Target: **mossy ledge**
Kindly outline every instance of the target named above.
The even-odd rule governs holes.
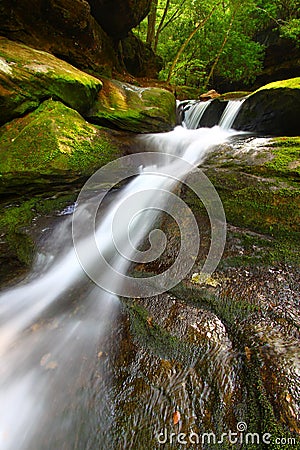
[[[168,131],[175,126],[176,116],[175,96],[170,91],[155,87],[150,87],[142,88],[115,80],[103,79],[103,87],[99,94],[96,102],[87,115],[89,120],[95,123],[113,128],[140,133],[146,133]]]
[[[0,125],[14,118],[22,116],[23,114],[36,108],[46,98],[54,98],[60,100],[70,107],[82,113],[86,112],[92,105],[99,91],[102,87],[102,82],[98,79],[82,71],[46,52],[34,49],[22,44],[18,44],[0,36],[0,98],[1,114]]]
[[[262,87],[249,96],[244,102],[233,125],[234,129],[255,132],[263,134],[282,136],[296,136],[300,134],[299,115],[300,117],[300,77],[296,78],[274,82]]]
[[[103,128],[89,124],[74,110],[57,101],[47,100],[39,108],[23,117],[12,121],[0,128],[0,137],[2,144],[0,155],[0,167],[1,171],[0,184],[0,192],[7,193],[15,192],[20,185],[26,187],[34,185],[39,186],[53,184],[57,184],[59,179],[61,183],[82,180],[92,174],[100,167],[120,156],[122,147],[126,146],[119,138],[119,134]]]
[[[69,193],[61,192],[55,192],[37,195],[31,198],[26,197],[20,197],[14,200],[4,202],[0,204],[0,228],[1,240],[0,244],[1,252],[1,267],[0,276],[1,282],[8,280],[16,275],[16,267],[21,268],[25,268],[31,265],[35,252],[35,243],[31,232],[28,232],[32,226],[33,220],[40,216],[53,215],[75,201],[77,193],[77,191],[69,188]],[[10,270],[10,265],[15,269],[11,274]]]

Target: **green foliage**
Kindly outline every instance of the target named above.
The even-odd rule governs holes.
[[[300,40],[299,42],[300,36],[300,19],[293,19],[288,22],[282,26],[280,28],[281,36],[287,38],[294,40],[297,46],[299,46],[300,44]]]
[[[215,78],[229,79],[233,81],[253,82],[257,74],[261,71],[264,54],[264,46],[257,42],[256,38],[260,32],[272,29],[283,37],[294,40],[298,44],[300,29],[298,0],[287,1],[271,0],[226,0],[222,2],[204,0],[159,0],[157,9],[156,22],[156,36],[152,44],[153,49],[163,58],[165,65],[160,74],[160,80],[166,80],[170,70],[180,48],[188,41],[177,62],[171,76],[171,82],[177,85],[187,85],[199,88],[204,87]],[[146,40],[147,30],[147,19],[144,20],[135,31],[142,40]],[[189,35],[202,23],[202,24],[189,42]]]

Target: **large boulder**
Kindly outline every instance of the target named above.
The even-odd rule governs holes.
[[[159,72],[163,67],[163,62],[162,58],[154,53],[150,45],[148,45],[135,36],[131,31],[126,38],[121,41],[122,51],[122,59],[129,73],[136,77],[146,77],[157,78]]]
[[[175,96],[170,92],[160,88],[142,88],[132,85],[114,80],[103,79],[103,87],[99,94],[96,102],[88,114],[88,118],[95,123],[113,128],[140,133],[168,131],[174,127],[176,119]]]
[[[113,2],[110,0],[88,0],[93,15],[97,21],[106,32],[110,36],[117,40],[126,37],[127,33],[144,19],[149,12],[150,8],[151,0],[114,0]]]
[[[126,300],[137,350],[132,353],[132,369],[140,368],[138,373],[143,373],[143,365],[139,346],[150,355],[147,366],[148,379],[144,376],[142,388],[144,405],[151,405],[150,395],[146,397],[152,378],[152,367],[156,367],[157,379],[154,386],[163,386],[160,392],[171,392],[165,407],[164,422],[152,425],[158,429],[168,429],[169,436],[173,427],[172,414],[178,409],[182,418],[180,432],[190,429],[201,434],[208,429],[217,431],[217,424],[226,424],[228,420],[247,422],[249,432],[267,433],[272,423],[273,436],[283,436],[297,440],[299,429],[298,375],[299,341],[297,336],[298,318],[300,240],[299,235],[299,181],[300,171],[299,138],[252,138],[239,136],[237,140],[217,147],[208,156],[202,165],[202,169],[217,189],[223,203],[227,220],[227,240],[224,254],[217,270],[208,280],[201,278],[200,273],[211,245],[211,224],[203,203],[192,190],[182,186],[181,197],[191,209],[198,224],[201,237],[199,256],[193,269],[187,277],[167,294],[145,299]],[[137,267],[140,276],[148,272],[148,276],[163,272],[172,265],[183,242],[172,217],[168,217],[161,223],[167,239],[166,254],[154,262]],[[165,359],[170,362],[173,378],[177,380],[179,392],[173,386],[167,391],[167,377],[162,371]],[[207,393],[202,411],[197,402],[188,409],[197,388],[200,387],[199,399],[203,392]],[[128,377],[134,388],[138,380],[132,371]],[[192,376],[187,379],[182,367],[192,370]],[[160,357],[161,366],[152,359],[153,355]],[[185,181],[189,186],[189,177],[195,180],[193,172]],[[135,388],[131,398],[135,401]]]
[[[45,52],[36,50],[0,37],[0,125],[35,108],[45,99],[50,97],[59,99],[69,106],[83,114],[87,110],[92,106],[98,92],[102,86],[101,81],[85,73],[80,71],[69,64]]]
[[[87,123],[78,112],[71,109],[60,102],[47,99],[39,108],[23,117],[13,120],[0,128],[1,149],[0,154],[0,192],[15,193],[26,190],[47,190],[49,185],[53,185],[81,181],[94,173],[99,167],[120,156],[127,141],[119,138],[120,133],[104,129]]]
[[[101,73],[109,74],[116,63],[116,56],[112,40],[103,30],[91,14],[89,2],[82,0],[23,0],[19,2],[7,0],[2,0],[0,7],[0,34],[14,40],[51,53],[81,68],[88,68]]]
[[[233,125],[234,129],[260,133],[262,134],[296,136],[300,134],[299,115],[300,117],[300,78],[294,78],[292,79],[274,82],[262,87],[249,96],[243,104]]]

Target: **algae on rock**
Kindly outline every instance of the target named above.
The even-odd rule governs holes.
[[[300,114],[300,77],[296,78],[274,82],[262,87],[249,96],[244,102],[234,123],[233,127],[238,130],[251,131],[265,134],[281,136],[296,136],[300,134],[299,118]]]
[[[24,45],[13,42],[0,36],[0,102],[1,112],[0,125],[31,110],[35,109],[44,100],[52,97],[60,100],[72,108],[82,113],[86,112],[92,105],[98,93],[102,86],[102,82],[98,79],[79,70],[67,63],[46,52],[33,49]]]
[[[97,101],[88,114],[89,119],[96,123],[114,128],[140,133],[168,131],[172,129],[175,125],[176,117],[175,97],[172,93],[166,90],[154,87],[141,88],[136,86],[114,80],[103,79],[103,89],[99,92]]]
[[[17,187],[21,185],[31,184],[43,186],[44,183],[60,183],[74,181],[89,176],[100,167],[121,155],[122,143],[115,132],[87,123],[77,112],[57,101],[47,100],[36,110],[21,118],[15,119],[0,128],[1,149],[0,156],[0,192],[15,192]]]

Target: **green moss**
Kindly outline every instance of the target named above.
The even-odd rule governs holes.
[[[300,216],[300,190],[297,183],[288,181],[286,177],[282,179],[268,179],[247,174],[243,171],[223,169],[206,169],[206,174],[215,187],[222,201],[228,224],[239,228],[239,245],[245,250],[241,253],[236,252],[226,253],[227,257],[222,259],[222,267],[243,265],[248,266],[267,265],[277,263],[296,263],[300,256],[300,234],[299,230]],[[206,211],[203,204],[194,193],[188,190],[183,194],[183,198],[190,207],[197,218],[198,224],[205,223]],[[228,241],[234,238],[233,234],[229,230]],[[255,170],[249,166],[242,169],[246,170]]]
[[[99,94],[98,99],[96,103],[89,113],[89,117],[93,122],[101,124],[107,124],[116,128],[139,133],[150,132],[156,132],[170,130],[175,124],[175,98],[171,92],[158,88],[141,88],[114,80],[103,80],[104,84],[103,88]]]
[[[234,225],[246,228],[258,232],[271,235],[275,237],[286,237],[290,235],[292,239],[297,236],[300,216],[299,210],[300,202],[300,189],[292,184],[279,181],[272,179],[265,179],[246,175],[236,170],[226,170],[221,171],[209,170],[206,173],[217,190],[222,200],[228,222]],[[189,192],[188,199],[192,206],[202,208],[202,204]]]
[[[16,176],[22,174],[33,174],[31,176],[68,174],[91,175],[96,169],[110,161],[119,155],[119,149],[111,141],[105,130],[87,123],[78,113],[59,102],[48,100],[41,105],[37,110],[20,119],[14,120],[0,129],[1,148],[0,159],[0,168],[2,177]]]
[[[6,205],[0,206],[0,233],[10,248],[10,252],[18,258],[18,260],[28,266],[32,261],[34,253],[34,244],[32,238],[25,230],[31,225],[34,218],[40,215],[48,214],[62,209],[69,203],[73,202],[75,198],[75,194],[65,194],[63,195],[55,195],[51,197],[46,197],[41,195],[30,199],[19,200],[17,204]]]
[[[5,69],[1,80],[0,91],[0,95],[2,107],[1,114],[1,122],[4,123],[29,111],[36,107],[43,99],[53,97],[59,99],[72,108],[82,113],[86,112],[92,105],[102,85],[101,81],[79,70],[67,63],[45,52],[36,50],[28,47],[24,45],[13,42],[5,38],[0,38],[0,56]]]
[[[147,310],[140,304],[133,302],[129,304],[127,299],[123,299],[124,303],[126,303],[128,307],[128,311],[131,319],[131,329],[133,334],[138,340],[138,342],[150,349],[152,353],[163,359],[171,359],[175,358],[180,361],[188,363],[189,346],[188,342],[184,342],[177,337],[168,332],[162,327],[149,318]]]
[[[269,169],[273,171],[278,175],[289,176],[300,176],[300,137],[294,137],[290,138],[283,137],[272,140],[270,144],[272,153],[275,157],[269,162],[264,165]]]
[[[254,92],[258,92],[263,90],[274,89],[284,88],[293,89],[299,89],[300,87],[300,77],[298,77],[294,78],[285,80],[277,81],[270,83],[264,86],[263,86],[256,91]]]

